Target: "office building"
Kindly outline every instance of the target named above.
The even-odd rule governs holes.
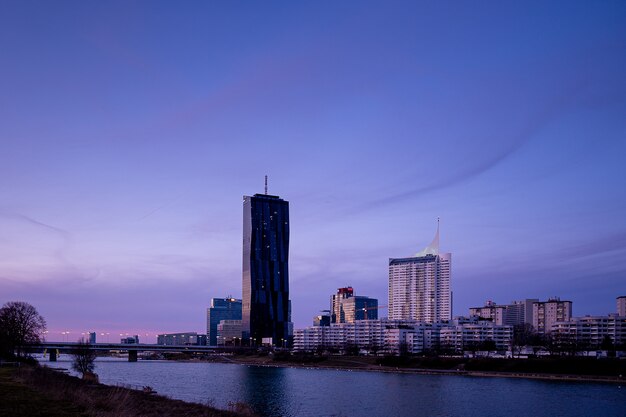
[[[617,315],[622,317],[626,317],[626,296],[619,296],[621,297],[617,297]]]
[[[376,299],[364,296],[355,296],[342,300],[341,309],[344,323],[353,323],[358,320],[374,320],[378,319],[378,300]]]
[[[252,345],[258,345],[270,343],[281,347],[289,337],[290,329],[288,256],[289,258],[289,203],[279,197],[265,194],[256,194],[252,196],[244,196],[243,209],[243,237],[242,330],[244,340]]]
[[[130,336],[121,338],[120,343],[123,344],[139,344],[139,336],[137,335],[133,335],[135,336]]]
[[[528,324],[533,325],[533,303],[540,301],[537,299],[526,299],[518,301],[514,301],[506,307],[505,315],[503,324],[512,326],[524,324]]]
[[[344,287],[338,289],[336,294],[333,294],[330,299],[330,319],[331,323],[351,323],[357,320],[378,319],[378,300],[376,299],[364,296],[355,296],[353,287]]]
[[[439,254],[439,227],[438,225],[435,237],[428,247],[414,256],[406,258],[389,258],[389,318],[395,320],[413,320],[431,323],[452,319],[452,296],[450,288],[451,268],[451,253]]]
[[[313,326],[330,326],[331,322],[331,316],[328,314],[321,314],[323,315],[318,315],[314,317],[313,322]]]
[[[572,316],[572,301],[562,301],[557,297],[548,299],[550,300],[542,302],[539,301],[533,302],[533,326],[538,333],[543,334],[550,333],[553,323],[560,322],[569,321]]]
[[[221,320],[217,326],[217,346],[240,346],[242,341],[242,320]]]
[[[206,345],[207,339],[205,335],[198,335],[197,332],[181,332],[179,333],[173,333],[161,334],[157,335],[157,344],[160,345],[176,346],[195,345]]]
[[[354,292],[352,286],[347,287],[343,287],[338,289],[336,294],[333,294],[330,299],[330,305],[331,323],[338,323],[345,322],[345,318],[343,315],[341,308],[341,301],[347,298],[352,297]]]
[[[96,344],[96,332],[89,332],[89,343],[92,344]]]
[[[225,298],[211,298],[211,307],[207,311],[207,339],[210,346],[217,346],[217,327],[220,321],[225,320],[242,320],[242,300],[229,297]]]

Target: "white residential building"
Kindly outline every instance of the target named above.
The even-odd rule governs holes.
[[[494,324],[503,325],[504,323],[507,307],[506,305],[499,305],[492,301],[487,301],[483,307],[473,307],[469,309],[470,316],[475,316],[480,318],[485,319],[491,320]]]
[[[388,305],[389,319],[396,320],[413,320],[431,323],[452,319],[452,296],[450,288],[451,266],[451,253],[439,254],[439,225],[435,237],[430,245],[421,252],[412,257],[404,258],[389,258],[389,301]]]
[[[540,301],[537,299],[527,299],[519,301],[514,301],[510,304],[500,305],[492,301],[487,301],[483,307],[473,307],[469,309],[470,316],[474,316],[485,319],[488,319],[499,325],[509,325],[513,326],[526,323],[533,325],[533,303]]]
[[[533,325],[536,331],[543,334],[550,332],[553,324],[560,322],[569,321],[572,316],[572,301],[562,301],[557,296],[546,301],[542,302],[537,301],[533,303]]]
[[[617,315],[622,317],[626,317],[626,296],[619,296],[621,297],[617,297]]]
[[[598,349],[602,344],[607,335],[615,345],[621,345],[626,344],[626,317],[612,314],[607,316],[586,316],[573,318],[567,321],[561,321],[554,323],[551,327],[551,333],[558,335],[564,336],[570,340],[575,341],[579,344],[581,348]]]
[[[419,353],[444,346],[459,352],[469,347],[488,340],[494,341],[498,350],[510,349],[513,330],[512,326],[504,325],[497,325],[492,322],[475,318],[458,318],[450,322],[430,323],[420,322],[413,320],[393,320],[389,319],[373,320],[358,320],[353,323],[336,323],[329,326],[313,326],[303,329],[296,329],[294,336],[294,351],[315,351],[334,350],[338,352],[345,352],[348,347],[358,347],[360,351],[374,353],[380,352],[398,353],[402,348],[411,353]]]

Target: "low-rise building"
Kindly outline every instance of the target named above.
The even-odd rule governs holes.
[[[498,325],[488,320],[480,320],[476,318],[457,318],[449,322],[429,323],[407,320],[392,320],[388,319],[372,320],[358,320],[353,323],[334,323],[329,326],[313,326],[303,329],[296,329],[294,337],[294,351],[325,351],[346,352],[352,348],[356,348],[363,353],[375,353],[383,352],[396,354],[402,351],[410,353],[420,353],[430,350],[443,348],[459,352],[489,340],[493,341],[497,350],[506,350],[510,348],[514,327],[506,325]]]
[[[160,345],[176,346],[193,345],[206,345],[207,342],[206,335],[198,335],[197,332],[181,332],[179,333],[173,333],[161,334],[157,335],[157,344]]]
[[[133,335],[135,336],[122,337],[120,343],[123,344],[139,344],[139,336],[137,335]]]
[[[617,346],[626,344],[626,317],[612,314],[607,316],[586,316],[573,318],[567,321],[562,321],[554,323],[551,328],[551,333],[560,338],[560,341],[575,342],[579,350],[592,349],[600,349],[603,345],[607,337]]]

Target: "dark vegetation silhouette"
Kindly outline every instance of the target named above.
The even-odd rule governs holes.
[[[25,302],[19,301],[12,301],[5,304],[0,310],[0,358],[11,359],[17,357],[19,359],[24,356],[23,346],[26,344],[32,344],[39,343],[46,328],[46,321],[37,311],[33,306]]]
[[[94,373],[95,365],[95,360],[97,356],[96,351],[92,349],[91,344],[81,338],[78,342],[78,346],[73,349],[71,353],[72,357],[72,368],[77,372],[82,374],[83,379],[98,380]]]

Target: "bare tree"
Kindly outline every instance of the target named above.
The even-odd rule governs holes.
[[[514,326],[513,331],[513,337],[511,341],[511,348],[512,354],[519,356],[525,347],[532,344],[535,333],[534,329],[532,325],[528,323],[522,323]]]
[[[497,346],[495,342],[491,339],[486,339],[478,344],[478,349],[487,353],[487,357],[489,357],[491,352],[495,351],[497,350]]]
[[[92,349],[90,344],[81,338],[78,342],[78,346],[71,351],[71,355],[73,356],[72,367],[74,370],[82,374],[83,379],[95,378],[95,374],[93,372],[95,368],[95,364],[94,362],[97,356],[96,351]]]
[[[463,349],[462,349],[464,352],[467,351],[471,352],[473,358],[476,356],[476,352],[479,351],[479,341],[469,340],[463,343]]]
[[[377,343],[374,341],[368,346],[368,350],[372,355],[377,356],[381,349],[381,346]]]
[[[402,357],[406,357],[409,356],[409,346],[407,342],[403,341],[401,342],[400,342],[398,350],[398,355]]]
[[[33,306],[25,302],[17,301],[7,302],[0,310],[0,356],[11,357],[16,354],[20,358],[23,353],[24,344],[30,344],[39,343],[46,328],[46,321],[37,311]]]

